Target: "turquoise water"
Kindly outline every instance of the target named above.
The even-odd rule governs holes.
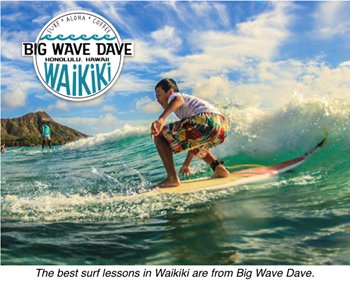
[[[51,153],[41,152],[40,148],[13,148],[1,156],[1,201],[2,227],[1,252],[2,264],[149,264],[209,264],[350,264],[350,182],[349,109],[341,102],[326,105],[321,102],[312,102],[299,105],[289,105],[282,111],[255,113],[253,120],[247,110],[235,109],[230,119],[232,124],[230,136],[215,152],[228,165],[247,163],[274,164],[299,155],[313,146],[328,132],[328,143],[307,161],[294,170],[262,183],[237,187],[214,192],[200,192],[193,194],[177,194],[135,199],[125,198],[139,189],[164,178],[164,171],[146,127],[134,128],[128,127],[56,148]],[[194,177],[205,177],[211,174],[210,169],[198,160],[193,163]],[[177,169],[181,164],[185,155],[177,155],[176,160]]]

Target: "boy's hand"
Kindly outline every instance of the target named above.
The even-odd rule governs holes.
[[[190,172],[190,167],[186,165],[184,165],[180,168],[179,173],[179,174],[187,176],[185,175],[192,175],[191,170]]]
[[[151,135],[154,136],[158,136],[161,131],[162,131],[164,120],[160,118],[160,119],[157,120],[152,123],[151,128]]]

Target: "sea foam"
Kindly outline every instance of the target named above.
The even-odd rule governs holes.
[[[125,125],[124,127],[115,130],[111,132],[98,134],[94,136],[78,140],[67,144],[63,146],[62,150],[80,149],[93,148],[102,144],[106,143],[120,140],[131,136],[140,135],[145,135],[149,132],[149,128],[145,126],[138,127],[134,127],[129,125]]]

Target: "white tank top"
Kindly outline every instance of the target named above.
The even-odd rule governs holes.
[[[175,92],[169,97],[168,102],[169,103],[177,96],[181,96],[184,100],[184,102],[182,106],[181,106],[176,110],[173,112],[181,119],[182,119],[190,117],[197,115],[201,113],[208,113],[221,114],[221,113],[218,109],[208,102],[202,99],[193,96],[178,92]]]

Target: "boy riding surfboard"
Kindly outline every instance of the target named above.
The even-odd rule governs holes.
[[[180,170],[180,174],[190,174],[189,166],[194,156],[197,156],[210,165],[214,172],[212,178],[223,178],[229,176],[230,172],[223,166],[222,162],[213,155],[210,150],[214,147],[224,142],[227,136],[229,127],[226,119],[218,109],[208,102],[202,99],[189,95],[180,92],[176,82],[170,78],[166,78],[157,83],[155,90],[157,100],[164,110],[157,120],[152,123],[151,128],[151,134],[154,138],[157,149],[167,173],[167,178],[154,186],[159,188],[170,187],[177,187],[182,185],[176,172],[173,157],[173,153],[178,153],[187,151],[187,156]],[[167,117],[174,112],[180,120],[169,124],[164,124]]]

